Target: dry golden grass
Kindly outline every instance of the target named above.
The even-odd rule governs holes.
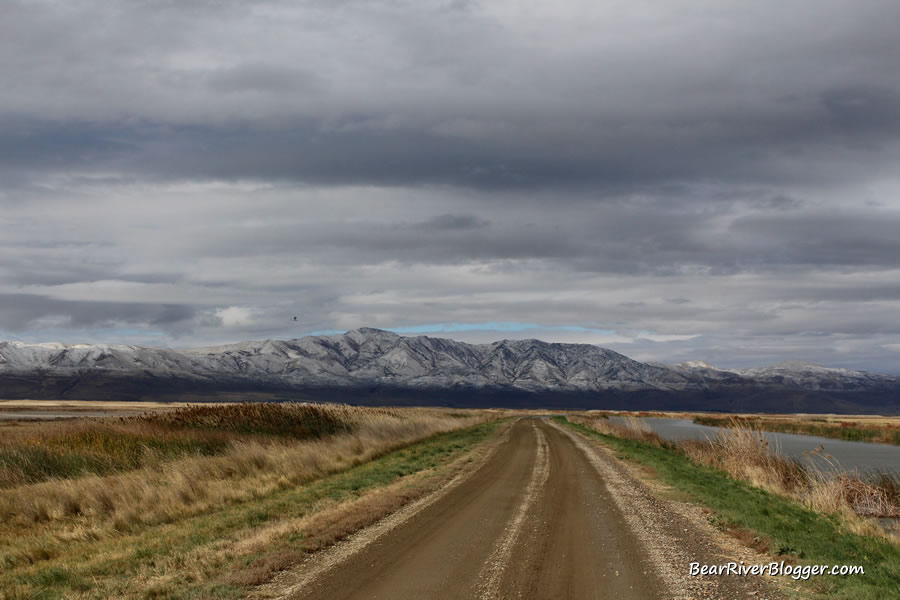
[[[657,434],[643,421],[636,414],[622,413],[624,424],[611,422],[604,413],[590,411],[585,413],[568,415],[568,420],[586,426],[604,434],[648,443],[660,447],[665,445],[664,440]]]
[[[644,423],[633,416],[625,416],[625,424],[612,423],[602,414],[588,412],[580,415],[570,415],[569,420],[608,435],[645,442],[660,447],[670,448],[683,454],[694,462],[724,471],[731,477],[784,496],[790,497],[817,511],[828,514],[843,514],[860,532],[873,533],[878,529],[870,523],[854,517],[900,517],[900,495],[896,478],[886,476],[874,482],[864,480],[855,474],[846,472],[828,473],[808,467],[773,452],[768,441],[760,431],[742,427],[740,422],[734,421],[714,438],[709,440],[685,440],[677,443],[665,442]]]
[[[681,451],[695,462],[723,470],[734,478],[747,481],[757,486],[784,494],[788,494],[806,485],[808,480],[808,471],[796,461],[781,456],[771,451],[768,440],[759,432],[735,426],[725,429],[711,440],[685,440],[678,444]]]
[[[458,429],[491,418],[487,413],[451,411],[436,409],[392,409],[327,406],[318,408],[330,418],[345,425],[332,435],[310,439],[287,436],[236,436],[218,456],[189,455],[171,460],[156,461],[146,467],[109,475],[91,475],[65,479],[55,479],[0,490],[0,522],[5,533],[29,531],[33,533],[50,531],[85,538],[130,531],[150,524],[167,523],[226,504],[242,502],[365,462],[394,449],[439,433]],[[0,564],[21,561],[3,553],[0,543]],[[72,428],[60,427],[55,433],[72,434]],[[152,420],[138,425],[152,428],[159,425]]]
[[[793,497],[813,509],[825,513],[848,513],[868,517],[900,517],[900,499],[878,482],[867,481],[855,474],[841,471],[833,473],[802,465],[795,461],[772,452],[765,436],[759,431],[745,428],[736,424],[719,433],[714,439],[707,441],[682,441],[677,447],[695,462],[723,470],[736,479],[741,479],[773,492]]]
[[[302,439],[284,432],[281,420],[305,413],[304,407],[276,408],[227,408],[221,415],[238,409],[256,430],[267,423],[281,433],[264,435],[230,432],[231,443],[226,452],[216,456],[184,456],[127,472],[52,480],[0,490],[0,599],[32,598],[44,592],[50,597],[117,598],[244,598],[247,590],[300,561],[306,554],[333,543],[429,491],[468,462],[468,452],[493,432],[504,412],[409,408],[387,409],[319,405],[315,421],[342,424],[335,433]],[[185,412],[162,423],[154,418],[100,423],[102,427],[151,428],[178,426],[188,434],[218,421],[219,415],[205,411]],[[72,432],[73,424],[59,427],[57,433]]]
[[[188,430],[184,431],[137,422],[123,423],[115,419],[80,419],[66,422],[30,423],[18,428],[5,429],[0,440],[0,488],[9,488],[50,479],[65,479],[89,474],[100,475],[157,465],[166,460],[186,455],[211,455],[224,453],[238,437],[224,432]]]

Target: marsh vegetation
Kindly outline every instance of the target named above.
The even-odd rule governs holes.
[[[789,433],[818,436],[849,441],[878,443],[900,445],[900,419],[887,418],[817,417],[783,416],[769,417],[751,415],[725,416],[701,415],[693,418],[695,423],[713,426],[728,426],[735,424],[743,428],[782,433]]]
[[[822,513],[842,513],[867,517],[900,517],[900,479],[897,474],[883,473],[873,479],[866,478],[855,472],[830,469],[826,472],[774,452],[769,440],[758,430],[745,427],[743,421],[732,419],[727,426],[709,439],[665,440],[641,419],[634,416],[624,416],[622,422],[614,422],[601,413],[586,412],[571,418],[573,422],[580,423],[602,433],[622,438],[636,440],[679,453],[696,463],[723,471],[734,478],[795,499]],[[823,460],[830,460],[825,453],[821,452]]]
[[[401,409],[289,404],[199,405],[129,417],[4,425],[0,453],[0,598],[62,597],[143,597],[157,589],[165,596],[174,590],[206,597],[232,597],[312,550],[365,522],[359,514],[379,514],[379,510],[358,509],[355,523],[318,530],[310,525],[310,515],[412,474],[444,464],[487,433],[459,434],[499,418],[492,412],[409,408]],[[244,544],[245,551],[227,549],[227,542],[256,537],[262,529],[269,531],[265,544]],[[407,490],[381,503],[400,503],[412,493]]]

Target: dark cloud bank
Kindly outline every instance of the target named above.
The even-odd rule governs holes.
[[[498,0],[485,2],[185,3],[10,2],[0,23],[0,76],[6,85],[0,104],[0,335],[32,341],[115,341],[182,346],[369,326],[398,327],[446,323],[536,323],[520,336],[598,343],[644,360],[702,359],[725,366],[751,366],[793,358],[900,373],[900,85],[899,4],[888,1],[693,2],[540,5]],[[515,332],[477,330],[450,336],[475,341],[520,335]]]

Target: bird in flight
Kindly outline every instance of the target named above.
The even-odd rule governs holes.
[[[296,321],[298,320],[296,316],[293,316],[292,321]]]

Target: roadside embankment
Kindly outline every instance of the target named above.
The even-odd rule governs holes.
[[[791,465],[780,462],[777,457],[747,454],[750,449],[743,447],[744,455],[722,446],[727,441],[711,442],[704,451],[690,445],[686,448],[665,442],[635,421],[630,427],[610,423],[606,420],[571,416],[571,420],[557,418],[560,423],[612,449],[618,457],[640,465],[665,484],[711,510],[711,522],[750,546],[775,558],[794,564],[834,564],[865,565],[865,575],[841,577],[819,577],[802,584],[803,591],[815,597],[856,599],[896,597],[900,584],[900,546],[881,535],[876,525],[858,518],[848,510],[846,502],[830,512],[826,503],[815,506],[816,498],[795,495],[784,488],[790,481],[801,476]],[[733,444],[748,444],[753,438],[739,437]]]
[[[89,453],[113,466],[107,476],[76,471],[71,477],[53,477],[0,490],[0,598],[67,597],[74,595],[86,598],[240,597],[246,590],[312,551],[431,489],[449,466],[496,430],[499,413],[426,409],[379,409],[330,406],[305,407],[287,406],[292,415],[269,413],[283,409],[256,406],[239,409],[244,420],[233,423],[208,409],[156,415],[143,419],[61,424],[52,431],[67,440],[81,440],[87,431],[101,440],[127,438],[119,444],[98,443],[96,448],[69,444],[73,453]],[[135,469],[122,469],[121,456],[128,456],[134,434],[166,440],[215,441],[226,435],[224,448],[208,455],[190,451],[167,455],[149,448],[146,463]],[[349,502],[363,503],[337,519],[336,507]],[[393,493],[372,493],[387,488]],[[39,437],[42,444],[53,438]]]

